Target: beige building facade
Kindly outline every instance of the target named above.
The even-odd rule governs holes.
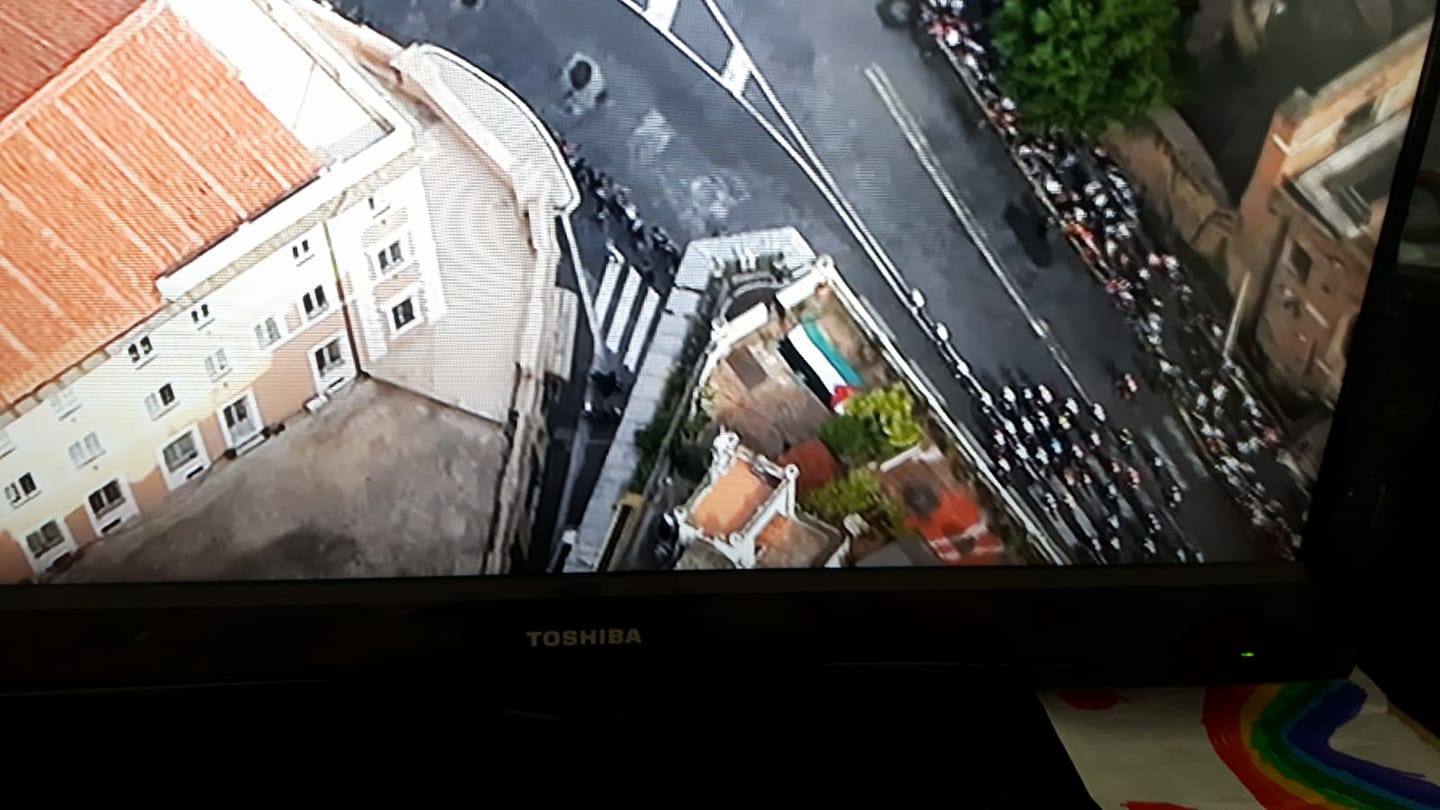
[[[103,536],[162,508],[171,491],[203,485],[212,465],[240,462],[255,443],[283,439],[284,423],[312,412],[322,419],[328,395],[364,373],[510,429],[511,446],[498,497],[500,504],[522,502],[544,451],[544,382],[569,368],[555,361],[572,340],[574,306],[555,284],[560,251],[556,224],[579,200],[563,158],[533,113],[491,79],[445,52],[423,46],[406,50],[313,4],[279,0],[149,0],[136,13],[174,15],[201,38],[244,86],[316,159],[319,171],[153,282],[160,304],[115,339],[68,357],[53,380],[8,401],[0,419],[0,582],[34,579]],[[503,571],[508,544],[522,538],[527,522],[511,507],[495,521],[497,552],[484,568]],[[15,261],[9,277],[37,288],[29,267]],[[23,188],[1,186],[13,206],[24,204]],[[154,48],[154,43],[125,41],[116,47]],[[144,40],[145,28],[139,25],[124,35]],[[477,226],[475,210],[490,212]],[[477,240],[494,248],[482,255]]]

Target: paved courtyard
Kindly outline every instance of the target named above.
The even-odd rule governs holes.
[[[168,500],[163,509],[85,549],[74,565],[55,579],[62,582],[228,580],[459,575],[477,573],[488,546],[497,479],[505,459],[506,439],[500,427],[381,383],[363,379],[346,388],[318,415],[295,417],[285,431],[236,461],[220,460],[206,476]]]

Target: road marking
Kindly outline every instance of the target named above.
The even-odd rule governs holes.
[[[662,30],[669,31],[678,10],[679,0],[648,0],[643,13],[644,17],[653,25]]]
[[[652,288],[647,288],[646,296],[629,343],[624,362],[626,368],[634,372],[638,366],[639,360],[645,346],[659,300],[659,293]]]
[[[1143,434],[1147,444],[1165,463],[1168,468],[1173,472],[1173,476],[1182,491],[1187,491],[1190,487],[1187,479],[1183,474],[1159,436],[1152,430],[1146,429]]]
[[[675,131],[659,110],[651,109],[646,113],[641,122],[632,132],[627,142],[628,150],[632,160],[638,164],[650,164],[656,162],[675,136]]]
[[[915,118],[905,106],[882,68],[872,63],[864,72],[929,176],[992,272],[1013,302],[1026,318],[1032,330],[1045,346],[1074,388],[1088,401],[1093,401],[1053,338],[1046,323],[1034,313],[995,255],[969,207],[960,198]]]
[[[618,301],[614,317],[611,322],[606,339],[606,346],[613,352],[618,352],[627,326],[632,314],[635,301],[639,294],[642,280],[638,272],[631,268],[627,271],[626,280]]]
[[[1167,414],[1162,421],[1171,436],[1175,438],[1180,447],[1184,448],[1183,453],[1197,477],[1203,478],[1208,476],[1209,472],[1204,463],[1192,449],[1192,443],[1173,415]]]
[[[721,77],[722,84],[735,96],[743,95],[746,85],[753,70],[753,62],[744,48],[735,43],[731,49],[727,58]]]
[[[766,101],[781,120],[795,142],[782,135],[772,122],[744,95],[733,96],[738,104],[806,176],[839,217],[892,292],[902,302],[909,302],[912,291],[879,241],[867,227],[791,116],[775,95],[759,65],[753,67],[752,74]],[[987,481],[1020,519],[1045,556],[1057,565],[1075,562],[1062,553],[1028,507],[1014,503],[1015,495],[1012,488],[1001,485],[990,477]],[[671,30],[660,30],[661,34],[699,70],[717,84],[724,86],[721,75]],[[952,433],[963,435],[961,443],[975,459],[984,458],[978,447],[945,411],[936,414],[943,423],[953,426]],[[740,41],[712,0],[705,2],[734,45]],[[644,10],[633,0],[620,0],[621,4],[643,18]],[[990,472],[982,463],[982,476],[990,476]]]
[[[587,324],[592,337],[592,350],[597,356],[602,345],[601,325],[598,319],[603,317],[603,313],[597,313],[589,276],[589,270],[586,266],[580,253],[577,238],[575,234],[572,219],[573,214],[560,217],[563,232],[572,265],[575,269],[578,290],[585,312]]]
[[[597,328],[603,328],[604,322],[608,315],[610,306],[620,277],[624,275],[626,264],[624,256],[613,244],[608,244],[609,253],[601,282],[601,286],[595,301],[596,311],[594,316],[598,319]]]

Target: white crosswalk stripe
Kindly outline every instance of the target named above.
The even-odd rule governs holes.
[[[754,63],[718,6],[708,0],[683,0],[687,3],[703,4],[708,16],[730,44],[729,50],[722,69],[716,64],[708,65],[712,70],[721,69],[719,79],[729,92],[737,96],[742,96],[755,70]],[[669,35],[684,50],[703,50],[696,41],[687,42],[684,34],[674,29],[681,0],[620,0],[639,12],[652,26]],[[689,35],[695,37],[695,31]]]
[[[596,316],[601,322],[598,326],[602,326],[607,315],[617,286],[626,269],[626,262],[624,256],[613,244],[608,244],[609,253],[601,281],[601,285],[595,301]]]
[[[606,338],[606,347],[613,353],[618,353],[631,315],[631,311],[635,304],[642,286],[642,280],[638,272],[631,268],[627,270],[624,286],[621,291],[614,316],[611,321]]]
[[[645,300],[635,321],[635,327],[629,339],[629,343],[624,360],[625,367],[631,371],[636,371],[659,303],[660,295],[652,288],[647,288]]]
[[[679,0],[648,0],[644,9],[644,17],[654,26],[662,30],[668,30],[673,23],[679,4]]]
[[[1193,450],[1187,435],[1176,419],[1168,414],[1163,421],[1168,433],[1183,450],[1181,451],[1189,463],[1196,476],[1202,478],[1208,476],[1208,471],[1204,463]]]
[[[1153,430],[1147,430],[1142,434],[1145,438],[1145,444],[1150,445],[1150,450],[1165,461],[1165,466],[1170,468],[1171,473],[1175,476],[1175,480],[1180,486],[1182,492],[1190,489],[1190,481],[1180,472],[1180,468],[1175,463],[1175,459],[1166,448],[1164,444]]]
[[[722,82],[731,93],[737,96],[743,95],[747,83],[754,69],[754,65],[748,53],[739,44],[732,46],[721,76]]]

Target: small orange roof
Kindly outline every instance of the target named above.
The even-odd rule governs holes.
[[[839,477],[841,471],[838,463],[831,451],[819,438],[813,438],[788,450],[779,458],[778,463],[782,466],[793,464],[799,469],[799,476],[796,483],[797,491],[803,494],[829,483]]]
[[[775,485],[756,474],[749,464],[738,460],[727,472],[714,482],[710,489],[695,507],[691,516],[692,523],[706,535],[712,537],[724,537],[743,528],[751,519],[759,508],[775,490]]]
[[[814,566],[822,563],[838,548],[839,540],[838,536],[824,532],[799,520],[776,514],[762,529],[755,539],[759,555],[758,568],[801,568]]]
[[[0,406],[8,406],[131,329],[163,305],[154,282],[215,243],[316,175],[317,159],[254,97],[224,60],[158,0],[7,0],[0,16],[0,54],[5,54],[7,79],[0,81],[0,344]],[[20,53],[22,70],[10,72],[11,53]]]
[[[981,511],[972,494],[962,490],[951,488],[938,493],[939,502],[935,509],[927,515],[912,514],[906,518],[907,525],[916,530],[928,540],[936,540],[963,535],[981,521]]]
[[[783,515],[775,515],[765,526],[756,537],[756,545],[758,549],[777,548],[783,544],[789,537],[791,528],[791,520]]]

